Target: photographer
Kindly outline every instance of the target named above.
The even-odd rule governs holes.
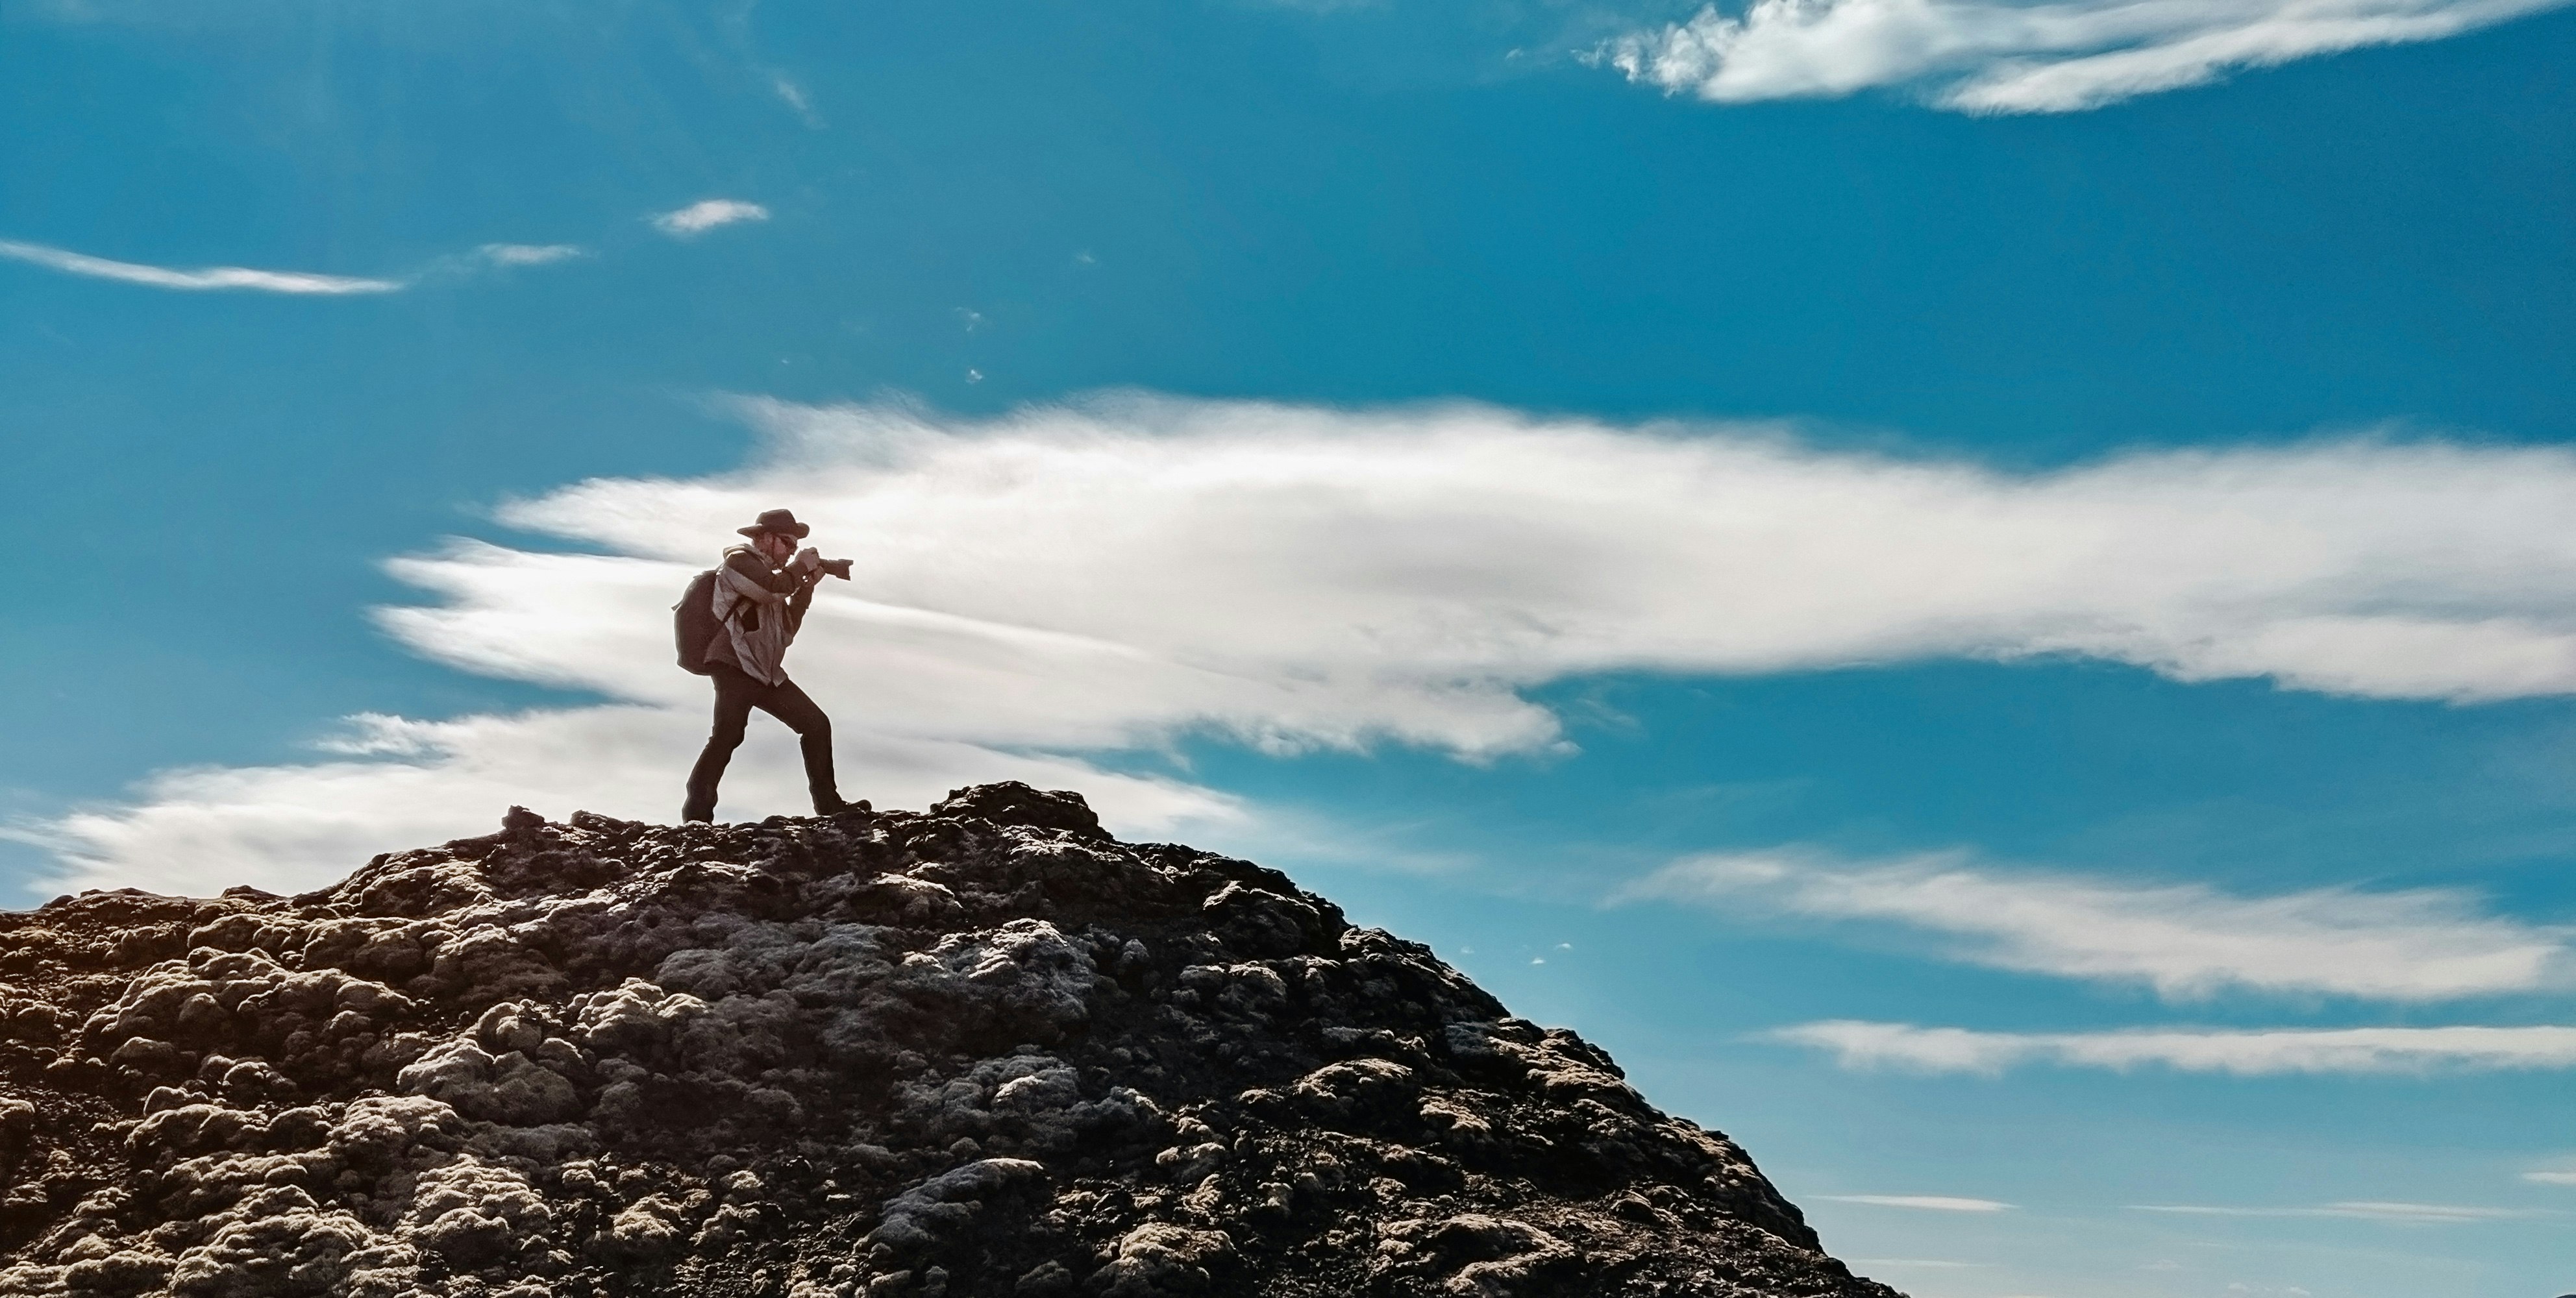
[[[683,821],[712,821],[718,785],[754,708],[770,713],[798,734],[815,813],[829,815],[845,807],[836,789],[829,718],[784,672],[783,657],[813,599],[814,587],[826,572],[848,579],[850,562],[824,560],[813,547],[798,548],[811,531],[787,509],[763,511],[754,525],[737,530],[750,541],[727,548],[712,581],[712,612],[719,629],[707,642],[702,664],[715,685],[714,728],[688,779]]]

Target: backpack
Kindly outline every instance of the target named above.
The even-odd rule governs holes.
[[[674,608],[677,657],[682,670],[703,676],[712,674],[704,656],[714,638],[723,629],[712,608],[717,571],[709,568],[695,576]]]

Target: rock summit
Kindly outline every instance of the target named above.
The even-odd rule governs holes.
[[[961,790],[923,814],[867,811],[729,825],[655,826],[578,813],[561,825],[515,808],[499,833],[376,858],[337,885],[289,899],[242,888],[215,900],[97,891],[0,917],[0,1294],[548,1298],[661,1294],[793,1298],[1341,1298],[1370,1295],[1896,1298],[1838,1264],[1735,1143],[1649,1106],[1606,1054],[1568,1031],[1525,1023],[1422,946],[1348,924],[1335,906],[1267,868],[1183,847],[1114,841],[1078,796],[1001,783]]]

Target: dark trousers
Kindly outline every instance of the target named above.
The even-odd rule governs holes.
[[[712,733],[689,777],[683,821],[711,821],[716,804],[718,785],[734,751],[744,739],[750,711],[757,708],[777,718],[799,736],[810,791],[817,814],[829,814],[842,806],[836,787],[829,720],[822,710],[792,681],[773,686],[758,681],[729,663],[710,664],[715,697]]]

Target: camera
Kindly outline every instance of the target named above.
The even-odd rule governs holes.
[[[850,580],[853,560],[847,559],[824,559],[814,548],[808,547],[799,552],[782,567],[806,581],[817,581],[823,573],[828,573],[846,580]]]

